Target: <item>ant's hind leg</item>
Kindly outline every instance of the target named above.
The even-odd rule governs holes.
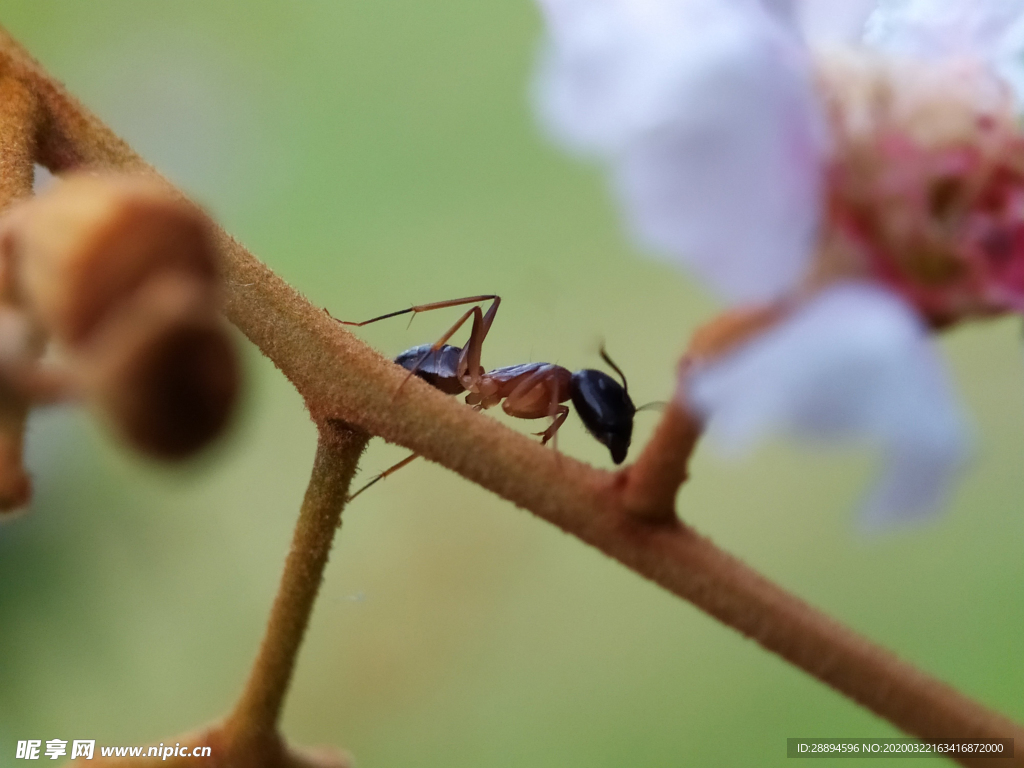
[[[375,484],[389,476],[410,463],[420,455],[414,453],[376,476],[365,485],[348,497],[347,502],[351,502],[358,496]]]
[[[443,308],[487,301],[492,301],[492,305],[488,312],[492,319],[497,306],[500,302],[500,297],[493,295],[481,295],[413,306],[408,308],[378,316],[365,321],[357,322],[334,319],[341,324],[346,325],[360,327],[401,315],[412,313],[414,316],[419,313]]]
[[[464,314],[445,334],[417,359],[405,378],[392,396],[392,400],[396,398],[410,378],[415,374],[430,355],[438,351],[459,329],[470,317],[474,317],[474,329],[477,324],[477,317],[481,315],[479,307],[473,307]]]
[[[464,366],[471,380],[462,384],[471,391],[478,382],[481,370],[480,360],[483,341],[489,330],[500,302],[500,297],[492,296],[493,301],[485,315],[477,305],[469,310],[439,339],[418,359],[393,396],[397,396],[408,380],[413,376],[429,355],[437,351],[472,317],[473,321],[470,337],[461,354],[457,373],[461,380]],[[472,297],[472,299],[463,299],[439,303],[435,305],[422,305],[419,311],[425,311],[422,307],[433,309],[467,303],[473,300],[485,299],[489,297]]]
[[[415,363],[393,396],[395,397],[426,360],[430,354],[439,350],[458,329],[472,316],[473,326],[470,338],[460,357],[460,370],[465,364],[465,371],[469,373],[475,384],[481,371],[479,364],[483,342],[492,324],[501,300],[498,295],[488,294],[417,305],[375,317],[365,321],[357,322],[334,319],[341,324],[358,327],[367,325],[386,319],[406,314],[411,314],[410,323],[416,314],[437,309],[491,301],[490,305],[484,314],[479,306],[468,311],[436,342]]]

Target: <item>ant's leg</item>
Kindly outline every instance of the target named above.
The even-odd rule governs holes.
[[[556,441],[554,446],[557,452],[557,432],[568,417],[570,409],[561,403],[569,399],[569,372],[558,366],[546,364],[516,384],[506,397],[503,408],[508,415],[521,418],[539,418],[534,405],[528,399],[535,387],[545,387],[549,398],[547,415],[554,420],[546,430],[534,434],[542,437],[542,445],[554,438]]]
[[[483,316],[482,323],[482,328],[480,342],[481,348],[483,340],[489,332],[491,326],[493,322],[500,304],[501,300],[498,295],[493,296],[491,305]]]
[[[460,370],[464,360],[473,385],[478,381],[480,370],[480,357],[483,341],[489,331],[500,303],[500,297],[496,295],[480,295],[419,305],[386,314],[360,322],[336,320],[341,324],[359,327],[412,312],[413,317],[420,312],[486,301],[491,301],[491,305],[484,315],[478,306],[464,314],[441,339],[436,342],[414,365],[405,379],[396,391],[396,396],[415,373],[431,353],[436,351],[472,316],[474,321],[470,339],[460,357]]]
[[[520,403],[533,388],[551,376],[551,370],[547,367],[541,367],[518,382],[508,394],[504,396],[505,402],[502,407],[508,415],[518,418],[526,418],[518,413]],[[536,416],[532,415],[527,418],[536,418]]]
[[[549,394],[550,402],[547,415],[555,420],[545,431],[533,434],[542,437],[542,444],[546,444],[557,432],[566,419],[570,411],[569,407],[558,404],[566,397],[560,397],[563,393],[558,381],[558,368],[554,366],[544,366],[520,381],[506,397],[503,408],[508,415],[515,417],[524,418],[520,408],[520,403],[527,398],[533,389],[538,386],[543,386],[547,388]],[[537,418],[534,413],[525,418]]]
[[[570,412],[569,407],[564,405],[555,405],[556,410],[550,414],[553,419],[552,423],[545,431],[534,434],[542,437],[542,445],[546,444],[550,439],[554,438],[554,447],[557,452],[557,432],[564,423]]]
[[[402,382],[394,394],[392,399],[398,395],[407,382],[418,370],[421,365],[425,362],[429,355],[439,350],[459,329],[470,317],[473,317],[473,328],[475,332],[478,325],[478,319],[482,314],[479,307],[473,307],[462,316],[446,333],[418,358],[406,377]],[[477,371],[476,375],[478,378],[479,374]]]
[[[347,498],[347,502],[350,502],[373,485],[389,476],[410,463],[420,455],[414,453],[376,476],[365,485]]]
[[[473,316],[473,323],[469,339],[461,352],[457,370],[458,376],[464,387],[471,392],[476,390],[479,383],[482,369],[481,361],[482,353],[482,346],[492,324],[500,303],[500,297],[494,296],[491,305],[483,316],[479,312]],[[468,376],[467,382],[461,380]]]
[[[410,313],[414,315],[422,312],[449,307],[492,300],[492,306],[487,312],[493,321],[493,314],[501,298],[495,295],[481,295],[426,304],[418,305],[405,309],[389,313],[361,322],[335,320],[341,324],[360,327],[397,316]]]
[[[569,414],[570,410],[567,406],[559,405],[557,387],[551,387],[551,398],[548,410],[548,414],[552,419],[552,423],[544,432],[535,434],[542,437],[542,445],[553,439],[553,448],[558,454],[557,439],[557,432],[565,421]]]

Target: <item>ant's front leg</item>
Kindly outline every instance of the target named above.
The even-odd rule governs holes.
[[[557,432],[568,416],[570,409],[561,403],[569,399],[569,384],[572,375],[565,369],[555,365],[545,364],[518,382],[507,396],[503,407],[506,413],[514,417],[532,419],[547,416],[553,419],[552,423],[545,431],[535,434],[542,437],[542,444],[546,444],[552,437],[556,439],[555,447],[557,451]],[[545,393],[547,397],[547,403],[540,399]]]
[[[557,433],[567,418],[570,412],[569,407],[564,405],[557,405],[555,411],[550,414],[553,420],[550,426],[542,432],[533,434],[542,437],[541,443],[544,445],[550,440],[554,439],[553,447],[557,452]]]

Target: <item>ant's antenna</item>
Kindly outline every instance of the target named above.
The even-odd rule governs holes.
[[[600,349],[600,357],[619,375],[623,382],[624,389],[628,395],[628,383],[624,374],[607,353],[603,343],[602,342]]]
[[[653,401],[637,408],[635,412],[639,412],[649,410],[662,410],[670,405],[667,401]]]

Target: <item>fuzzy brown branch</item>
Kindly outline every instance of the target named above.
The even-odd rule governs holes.
[[[405,374],[337,324],[327,313],[314,307],[228,235],[220,233],[230,319],[280,368],[303,396],[314,420],[338,419],[420,453],[574,535],[691,603],[911,734],[924,738],[1011,737],[1024,745],[1024,728],[922,673],[779,588],[684,525],[654,512],[655,522],[644,519],[644,510],[626,505],[622,489],[631,487],[628,478],[594,469],[564,456],[557,460],[551,452],[413,378],[395,399],[391,399]],[[41,159],[55,171],[87,167],[148,174],[156,172],[52,79],[8,36],[0,31],[0,54],[41,99],[49,118],[41,139]],[[654,498],[662,505],[668,496],[663,488]],[[1024,765],[1024,755],[1004,764]],[[990,763],[963,758],[963,765]],[[681,456],[689,449],[684,445],[675,452]]]
[[[34,181],[34,157],[36,153],[36,136],[35,127],[38,123],[38,102],[31,89],[17,79],[8,75],[0,67],[0,211],[13,203],[31,195]]]
[[[319,425],[318,445],[311,477],[300,510],[292,541],[264,637],[246,685],[232,714],[221,724],[195,734],[186,734],[164,743],[211,747],[211,754],[205,763],[214,768],[349,768],[350,760],[334,749],[305,750],[288,747],[278,732],[278,722],[303,637],[306,631],[357,464],[369,438],[339,422],[328,420]],[[194,766],[194,757],[172,757],[166,761],[162,758],[100,759],[87,765],[103,768],[126,765]]]
[[[255,756],[266,753],[263,742],[276,734],[276,726],[301,642],[311,614],[331,547],[360,457],[368,441],[368,435],[355,432],[336,422],[328,421],[320,426],[318,446],[311,477],[301,508],[278,592],[273,605],[267,631],[243,694],[223,730],[224,737],[238,755],[254,755],[244,765],[256,765]]]
[[[618,491],[624,511],[653,523],[671,524],[676,520],[675,501],[676,493],[688,477],[688,463],[702,431],[702,423],[673,400],[668,406],[653,435],[634,465],[620,472],[617,478],[620,484]]]
[[[655,432],[634,465],[619,473],[619,490],[623,510],[652,523],[666,523],[676,520],[675,495],[687,478],[689,461],[703,432],[702,420],[679,404],[683,398],[677,396],[668,404]],[[777,322],[785,314],[785,307],[779,303],[727,312],[702,326],[694,333],[679,367],[679,380],[684,387],[687,372],[695,363],[727,354],[745,341]]]

